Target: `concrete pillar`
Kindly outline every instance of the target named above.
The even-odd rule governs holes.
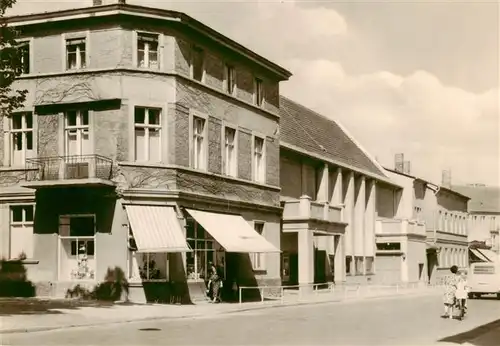
[[[401,249],[403,253],[401,257],[401,281],[404,282],[408,282],[409,276],[409,270],[408,266],[409,260],[407,257],[408,253],[408,241],[406,238],[405,240],[401,242]],[[407,225],[408,221],[403,219],[402,223]],[[405,225],[402,226],[405,227]]]
[[[356,193],[354,209],[354,225],[353,229],[354,247],[354,255],[357,256],[364,257],[365,218],[366,204],[366,186],[365,177],[361,176],[360,178],[356,179],[355,188]]]
[[[346,174],[347,184],[347,189],[344,204],[345,204],[344,213],[344,217],[343,221],[347,224],[345,230],[344,242],[345,256],[354,256],[353,245],[353,235],[354,227],[353,229],[354,217],[354,202],[355,198],[354,183],[354,172],[350,172]],[[354,259],[351,263],[350,273],[353,273]]]
[[[364,252],[365,256],[370,257],[374,257],[375,253],[375,232],[376,210],[376,185],[375,180],[370,180],[366,186],[367,190],[367,199],[365,215],[365,233]]]
[[[299,213],[300,217],[304,218],[308,218],[310,217],[311,203],[311,197],[306,195],[302,195],[299,200]]]
[[[334,263],[335,271],[335,276],[334,280],[336,284],[340,283],[345,282],[346,278],[345,259],[344,236],[339,235],[334,237],[335,251],[335,265]]]
[[[308,187],[307,181],[308,177],[307,166],[303,163],[301,163],[301,195],[308,195],[307,187]],[[311,195],[310,197],[312,197]]]
[[[329,169],[328,164],[324,164],[324,165],[320,170],[318,186],[317,197],[317,201],[322,202],[329,202],[328,193],[329,195]]]
[[[299,284],[312,284],[314,281],[314,258],[313,239],[313,235],[311,231],[307,229],[302,230],[298,231],[298,268],[298,272]]]
[[[330,203],[331,205],[336,206],[340,205],[344,203],[343,198],[343,179],[342,170],[341,168],[337,168],[336,173],[335,171],[333,182],[334,184],[332,196]]]

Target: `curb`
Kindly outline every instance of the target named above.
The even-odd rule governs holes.
[[[252,307],[244,307],[226,311],[211,311],[211,314],[202,313],[198,313],[186,315],[172,316],[159,316],[122,320],[116,320],[77,324],[40,327],[23,328],[19,328],[0,330],[0,335],[9,334],[19,334],[41,332],[58,330],[62,329],[81,328],[99,326],[107,326],[111,325],[151,321],[172,320],[180,320],[192,318],[209,317],[225,314],[232,314],[257,310],[305,306],[311,306],[323,304],[355,303],[369,300],[402,298],[412,295],[425,295],[436,292],[430,292],[417,292],[403,293],[393,296],[388,295],[386,296],[359,297],[321,301],[310,301],[286,303],[281,303],[266,305],[265,304]]]

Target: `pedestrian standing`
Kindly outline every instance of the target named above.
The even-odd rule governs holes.
[[[456,302],[456,298],[455,296],[459,279],[458,274],[457,276],[458,268],[455,264],[450,268],[451,274],[445,277],[445,291],[443,296],[444,310],[444,315],[440,316],[443,318],[447,318],[452,319],[453,317],[453,308]]]
[[[462,272],[459,278],[457,283],[457,287],[455,295],[457,306],[460,312],[459,320],[460,319],[461,320],[464,316],[466,312],[467,305],[467,301],[468,289],[467,280],[465,272]]]

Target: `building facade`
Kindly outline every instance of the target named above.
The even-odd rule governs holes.
[[[367,283],[378,275],[375,254],[376,202],[379,184],[397,187],[385,174],[383,169],[338,123],[282,96],[280,109],[281,119],[280,138],[281,142],[280,157],[280,168],[281,200],[283,207],[283,229],[281,242],[283,254],[284,282],[288,284],[304,284],[329,282],[333,281],[337,284],[345,283]]]
[[[490,247],[495,254],[487,252],[488,258],[498,260],[500,255],[500,187],[472,184],[470,185],[460,185],[454,186],[454,189],[470,197],[469,208],[469,226],[470,230],[469,237],[469,242],[480,241],[484,241],[486,245]]]
[[[36,283],[38,294],[61,296],[77,284],[93,286],[115,270],[123,271],[129,282],[131,299],[138,301],[169,299],[184,300],[203,296],[210,262],[224,269],[226,280],[242,285],[281,284],[280,238],[279,107],[279,83],[291,77],[288,71],[243,47],[182,13],[122,4],[112,4],[58,12],[12,17],[7,22],[21,32],[24,72],[14,87],[30,91],[24,109],[0,120],[3,140],[0,144],[0,198],[1,256],[13,259],[23,255],[29,278]]]
[[[390,177],[404,187],[401,191],[385,191],[386,198],[380,200],[379,217],[390,218],[380,220],[377,236],[377,247],[388,247],[387,251],[400,251],[401,261],[393,260],[392,271],[397,274],[399,267],[403,280],[414,281],[426,280],[430,283],[435,283],[448,273],[450,266],[455,265],[461,268],[468,268],[468,262],[468,197],[448,187],[437,185],[423,179],[410,175],[408,171],[404,172],[399,169],[386,169]],[[398,245],[393,230],[395,220],[390,220],[392,215],[401,220],[401,226],[396,227],[400,233],[396,238],[405,240]],[[395,200],[395,204],[392,210],[380,210],[391,200]],[[401,251],[403,247],[407,247],[407,252]],[[387,239],[392,240],[384,245]]]

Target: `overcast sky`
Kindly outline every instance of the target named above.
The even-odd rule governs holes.
[[[237,41],[291,70],[295,75],[281,86],[282,94],[338,121],[381,163],[392,168],[394,153],[403,152],[412,165],[412,173],[440,183],[442,169],[451,169],[454,183],[483,183],[500,186],[499,45],[499,9],[496,1],[399,1],[283,1],[185,1],[132,1],[128,3],[165,8],[183,11]],[[92,1],[63,1],[20,0],[10,14],[52,10],[90,5]]]

